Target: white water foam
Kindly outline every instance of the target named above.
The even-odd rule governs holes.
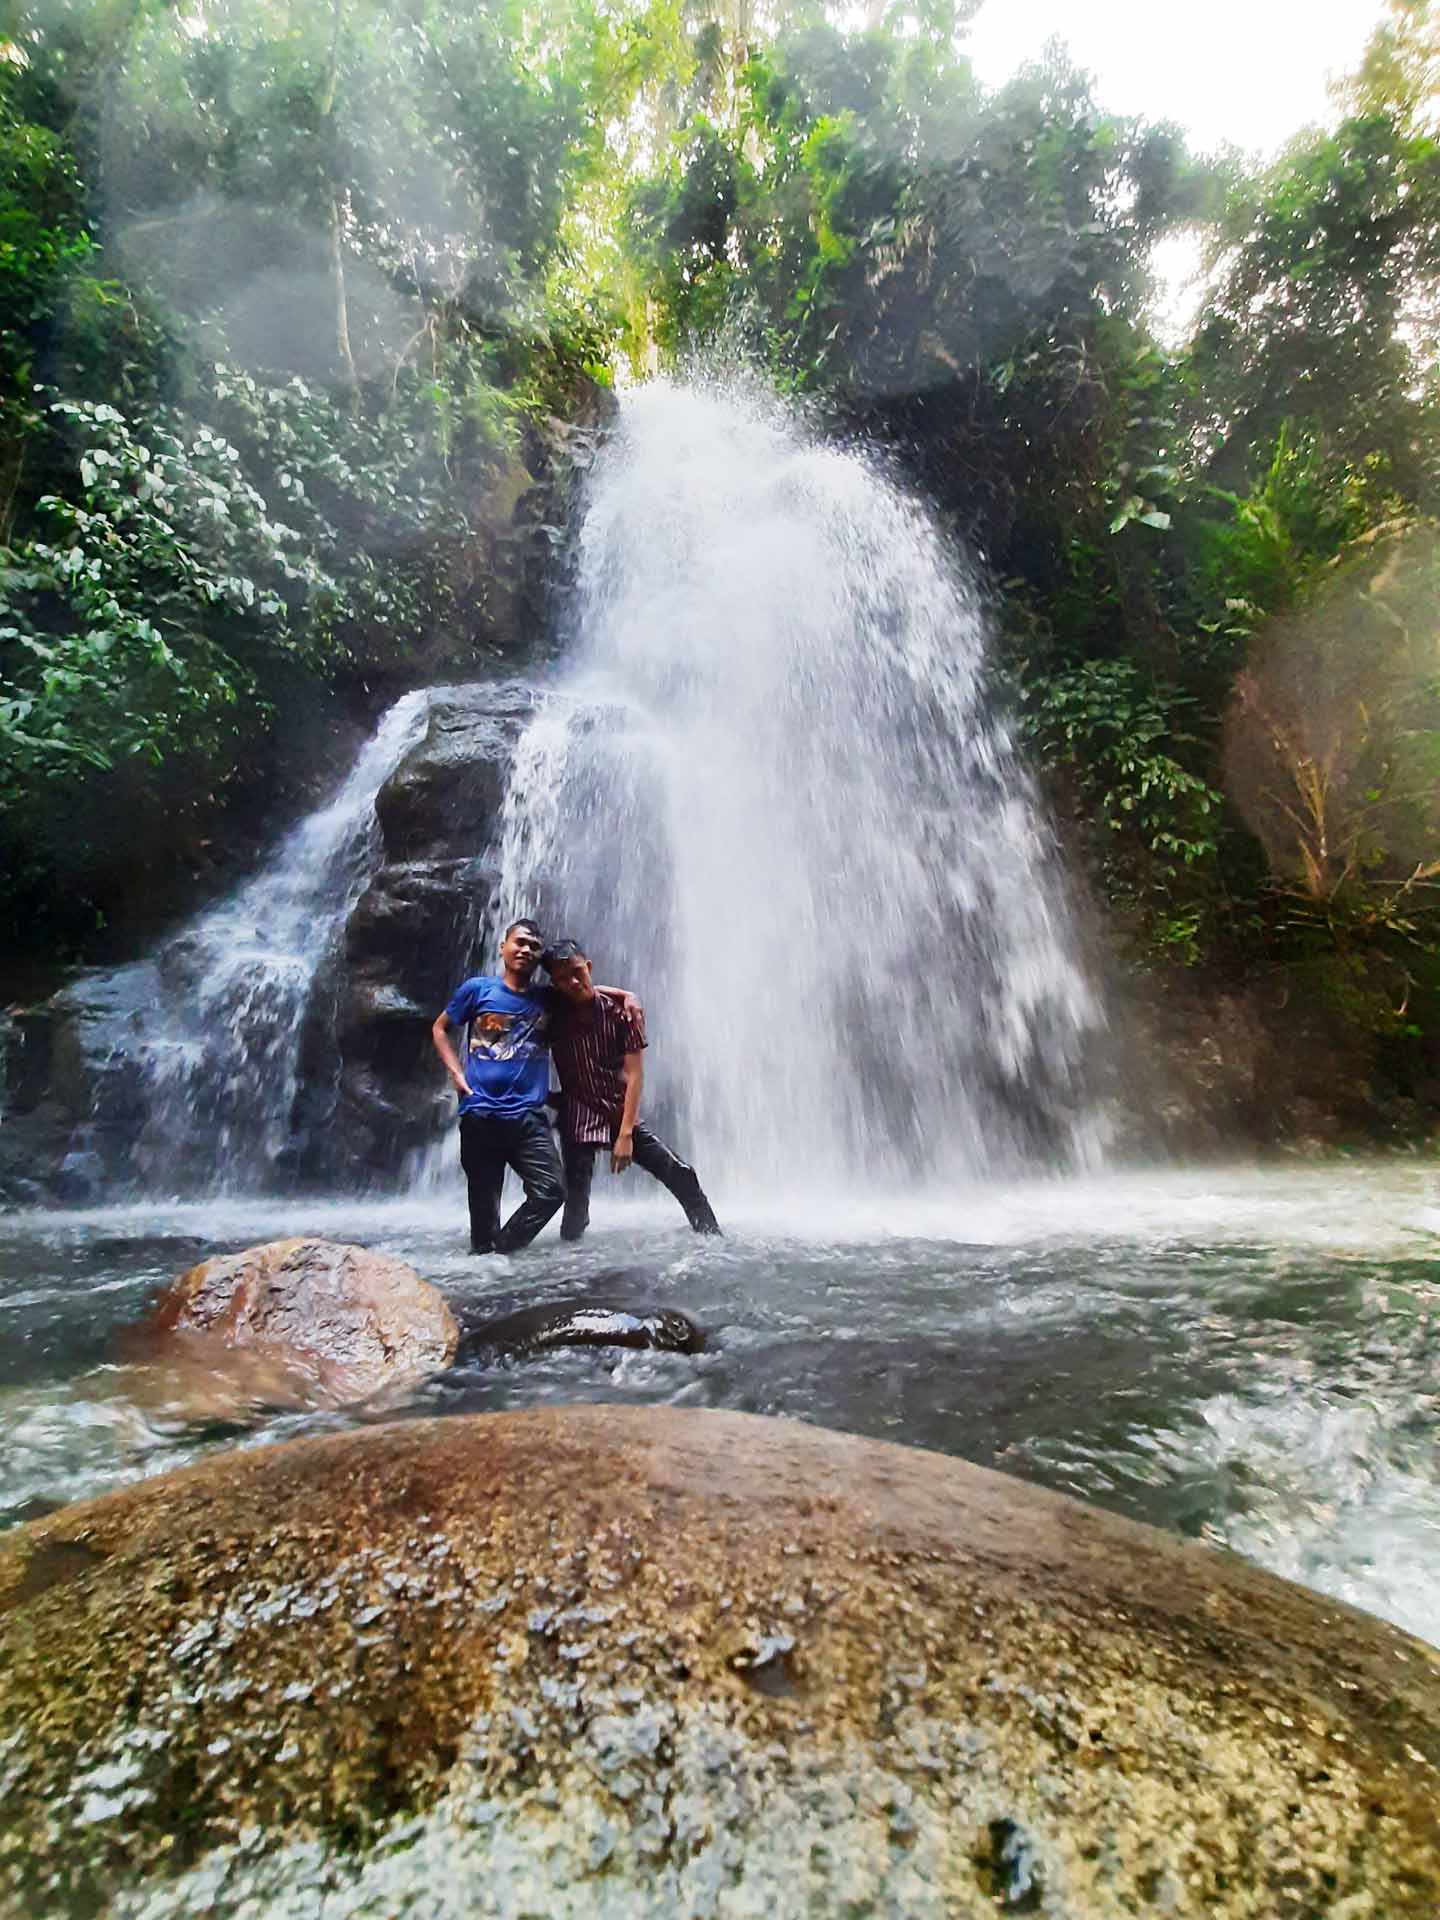
[[[281,1157],[293,1139],[293,1112],[300,1087],[301,1027],[317,980],[367,876],[378,791],[424,727],[430,694],[407,693],[388,710],[331,800],[292,829],[256,875],[162,946],[150,960],[83,984],[78,1000],[113,1005],[104,1051],[94,1062],[97,1101],[123,1101],[144,1111],[132,1148],[134,1167],[152,1193],[273,1191]]]
[[[526,911],[582,941],[603,979],[635,988],[652,1022],[646,1103],[724,1191],[935,1188],[1036,1164],[1083,1165],[1096,1157],[1081,1068],[1101,1013],[1076,958],[1076,940],[1033,794],[983,690],[986,628],[976,594],[927,515],[857,456],[810,440],[774,402],[732,390],[655,384],[625,398],[618,433],[599,461],[581,534],[579,636],[568,680],[541,708],[521,744],[502,822],[496,925]]]

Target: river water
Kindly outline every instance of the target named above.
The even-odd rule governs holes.
[[[259,1444],[365,1420],[365,1412],[272,1415],[248,1430],[198,1434],[146,1423],[114,1390],[111,1340],[159,1284],[202,1255],[300,1231],[360,1242],[406,1257],[469,1318],[525,1301],[594,1297],[680,1305],[710,1331],[705,1354],[564,1352],[513,1366],[463,1367],[422,1387],[393,1417],[591,1400],[725,1408],[792,1417],[955,1454],[1217,1545],[1440,1640],[1440,1178],[1417,1162],[1137,1173],[979,1185],[895,1212],[884,1199],[736,1206],[718,1189],[726,1240],[696,1241],[666,1197],[631,1196],[607,1174],[597,1179],[596,1227],[578,1248],[561,1247],[552,1229],[522,1256],[476,1260],[466,1254],[459,1167],[421,1202],[228,1201],[15,1215],[0,1219],[0,1515],[9,1520],[182,1464],[221,1447]]]

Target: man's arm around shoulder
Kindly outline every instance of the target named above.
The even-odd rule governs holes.
[[[595,983],[595,992],[615,1001],[628,1013],[643,1012],[643,1003],[627,989]]]

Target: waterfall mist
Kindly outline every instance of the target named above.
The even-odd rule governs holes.
[[[1031,790],[984,690],[985,621],[973,586],[926,515],[854,454],[812,441],[776,401],[733,386],[653,384],[624,398],[619,425],[594,472],[580,535],[575,639],[570,669],[522,738],[504,812],[495,925],[526,911],[582,942],[602,979],[634,987],[648,1005],[647,1107],[726,1188],[962,1179],[1043,1160],[1073,1162],[1092,1151],[1081,1078],[1087,1039],[1100,1024]]]

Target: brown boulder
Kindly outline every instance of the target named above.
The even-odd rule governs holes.
[[[406,1264],[386,1254],[316,1239],[293,1238],[206,1260],[177,1277],[125,1344],[131,1367],[121,1383],[129,1396],[189,1418],[229,1418],[255,1405],[334,1406],[404,1389],[452,1362],[459,1332],[442,1295]]]
[[[233,1454],[32,1523],[0,1544],[0,1913],[353,1916],[792,1916],[849,1913],[922,1920],[1016,1912],[1067,1920],[1432,1920],[1440,1904],[1440,1657],[1402,1632],[1239,1562],[954,1460],[781,1421],[667,1409],[578,1407],[393,1425]]]

